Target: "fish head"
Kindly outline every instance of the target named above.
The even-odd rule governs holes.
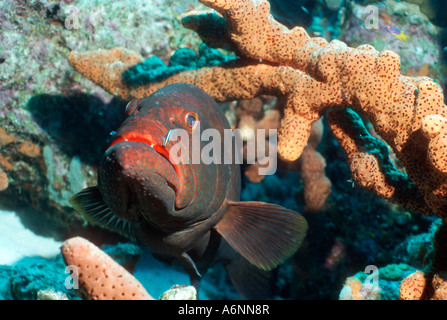
[[[205,220],[218,210],[226,196],[227,181],[231,175],[227,165],[206,165],[202,163],[192,163],[193,147],[193,135],[196,130],[204,130],[217,127],[222,133],[225,126],[229,127],[228,123],[223,123],[221,118],[213,114],[218,107],[212,98],[197,87],[184,84],[175,84],[160,89],[149,97],[131,101],[126,108],[127,118],[116,132],[110,145],[99,164],[98,185],[104,201],[116,216],[127,221],[137,221],[142,218],[155,228],[166,233],[178,232],[194,224]],[[174,161],[171,151],[175,147],[187,156],[184,162]],[[169,141],[168,136],[173,132],[182,132],[180,139]],[[203,142],[199,141],[198,151],[202,150]]]
[[[395,35],[399,35],[401,31],[399,31],[401,30],[393,26],[387,26],[385,27],[386,31],[387,31],[392,34]]]
[[[138,221],[143,213],[147,211],[155,212],[161,216],[169,216],[174,207],[176,192],[178,190],[179,180],[174,168],[158,149],[157,145],[152,146],[144,142],[129,140],[115,143],[108,148],[100,162],[98,176],[98,185],[104,201],[114,215],[121,219],[129,221]]]

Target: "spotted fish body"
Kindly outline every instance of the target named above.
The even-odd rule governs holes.
[[[264,272],[271,270],[291,256],[299,247],[307,229],[307,224],[304,218],[297,213],[277,205],[259,202],[240,202],[240,169],[237,164],[193,163],[171,163],[168,153],[175,143],[181,144],[189,150],[189,157],[193,154],[191,141],[194,130],[217,129],[223,138],[225,129],[230,129],[229,124],[220,108],[209,95],[195,86],[180,83],[167,86],[153,93],[150,97],[131,101],[126,109],[127,118],[114,135],[114,139],[101,160],[98,170],[98,185],[85,189],[72,197],[71,202],[76,210],[82,213],[89,221],[137,239],[147,246],[159,258],[177,261],[188,273],[193,284],[198,286],[198,278],[215,262],[223,262],[234,284],[244,298],[262,297],[252,282],[265,278]],[[165,140],[171,131],[183,129],[191,135],[189,141],[175,141]],[[200,122],[200,129],[192,128],[191,119]],[[201,141],[200,150],[209,142]],[[224,151],[224,138],[220,145]]]

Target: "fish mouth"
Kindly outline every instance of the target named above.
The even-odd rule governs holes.
[[[160,155],[167,160],[167,161],[172,167],[175,171],[178,178],[179,176],[179,171],[176,165],[171,162],[169,156],[169,152],[165,146],[155,143],[151,136],[145,135],[140,134],[136,132],[130,132],[119,136],[112,141],[109,146],[108,149],[112,148],[115,145],[122,142],[138,142],[143,143],[149,146],[153,149]],[[166,180],[169,187],[173,189],[175,193],[178,191],[176,186],[168,180]],[[158,175],[162,176],[161,174]]]
[[[104,196],[104,201],[115,215],[123,219],[138,220],[142,217],[152,224],[158,224],[167,215],[172,215],[179,188],[179,179],[174,167],[166,158],[167,151],[158,152],[155,144],[149,139],[119,137],[113,141],[106,151],[101,163],[98,177],[100,188]]]
[[[178,172],[176,166],[172,164],[170,160],[169,159],[169,152],[166,148],[165,146],[155,143],[152,138],[146,135],[142,135],[138,133],[134,132],[131,132],[124,135],[121,135],[113,140],[109,146],[109,148],[121,142],[139,142],[144,143],[148,145],[153,148],[156,152],[163,156],[173,167],[177,174],[178,176]]]
[[[128,146],[132,144],[138,149],[131,150],[127,158],[127,163],[131,162],[135,162],[132,156],[133,152],[139,150],[142,152],[154,152],[160,156],[165,164],[160,163],[160,158],[156,159],[148,153],[143,162],[153,162],[148,165],[152,168],[151,173],[157,175],[164,180],[169,188],[173,190],[175,197],[171,214],[183,220],[181,212],[185,208],[193,201],[195,189],[195,180],[192,173],[190,164],[174,163],[170,160],[170,147],[162,145],[167,141],[158,137],[167,136],[163,134],[168,130],[163,127],[154,127],[152,131],[157,134],[144,134],[134,131],[130,131],[119,133],[115,136],[107,150],[112,150],[117,148],[122,150],[127,149],[119,146],[123,144]],[[137,144],[146,146],[146,151],[143,151],[141,147],[137,147]],[[139,164],[136,164],[134,169],[139,170],[135,167]]]
[[[173,170],[175,177],[170,173],[165,170],[163,173],[158,171],[157,169],[163,167],[167,168],[159,163],[160,160],[152,159],[153,163],[152,166],[154,170],[152,173],[158,176],[162,179],[165,180],[168,187],[173,190],[175,197],[174,210],[182,209],[185,205],[185,198],[182,196],[184,187],[185,187],[183,170],[178,165],[171,162],[168,148],[156,141],[161,140],[149,134],[143,134],[133,131],[122,133],[117,134],[110,144],[108,150],[116,149],[116,147],[121,149],[120,144],[123,143],[131,144],[136,143],[140,143],[150,147],[147,151],[152,150],[162,157],[167,163]],[[188,198],[186,205],[191,201]],[[128,156],[130,160],[133,161],[132,157]],[[149,156],[147,155],[145,160],[148,160]],[[129,153],[134,153],[134,150]]]

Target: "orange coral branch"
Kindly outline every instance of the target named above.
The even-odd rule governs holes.
[[[305,205],[304,210],[312,212],[319,211],[323,209],[330,194],[332,185],[325,173],[326,162],[323,157],[316,149],[321,140],[323,131],[323,124],[320,118],[320,120],[313,123],[308,143],[299,159],[300,169],[300,173],[303,180],[304,188],[304,199]]]
[[[223,34],[232,44],[241,59],[214,67],[182,72],[157,83],[135,87],[127,87],[120,81],[122,71],[141,60],[123,49],[112,49],[108,55],[101,51],[102,57],[95,57],[95,52],[71,53],[69,59],[72,65],[111,92],[126,98],[147,96],[159,88],[170,83],[183,82],[194,84],[209,93],[214,98],[221,101],[249,99],[262,94],[277,95],[286,102],[278,133],[278,153],[281,158],[288,161],[294,161],[301,155],[309,137],[312,124],[328,110],[336,106],[347,106],[364,115],[371,121],[377,134],[390,146],[404,167],[418,194],[419,204],[412,203],[413,208],[424,208],[423,212],[430,214],[434,213],[445,219],[447,218],[447,126],[447,111],[442,90],[433,80],[425,77],[412,78],[401,75],[399,55],[389,50],[380,52],[368,44],[353,48],[336,39],[329,43],[321,38],[310,38],[304,29],[299,27],[289,30],[273,19],[269,12],[269,3],[264,0],[255,3],[249,0],[200,0],[206,5],[214,9],[222,15],[226,22]],[[433,128],[432,123],[442,124],[439,129]],[[377,188],[369,189],[383,197]],[[88,60],[95,68],[86,67]],[[369,156],[364,159],[374,165]],[[101,65],[99,58],[107,62]],[[358,181],[363,180],[359,174]]]
[[[359,116],[353,112],[346,109],[338,108],[334,108],[327,113],[327,118],[333,133],[346,154],[349,165],[352,173],[353,181],[364,188],[387,200],[422,213],[431,214],[431,209],[427,207],[416,185],[408,179],[408,176],[398,171],[389,159],[389,154],[388,147],[381,141],[370,135]]]

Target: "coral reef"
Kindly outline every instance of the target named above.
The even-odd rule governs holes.
[[[313,123],[307,144],[298,160],[300,173],[304,184],[304,201],[305,203],[304,210],[314,212],[319,211],[323,209],[330,194],[332,183],[325,174],[326,161],[322,155],[317,151],[317,147],[321,142],[323,134],[323,123],[321,119]]]
[[[368,270],[369,273],[364,272],[360,272],[351,277],[347,278],[340,293],[339,300],[397,300],[400,294],[399,287],[401,282],[408,274],[412,273],[415,269],[405,264],[392,264],[385,267],[376,269],[372,272]]]
[[[0,300],[79,300],[80,290],[75,287],[80,284],[76,275],[90,281],[95,279],[87,276],[91,274],[90,265],[86,269],[85,258],[78,259],[80,266],[76,270],[74,265],[68,265],[64,264],[63,250],[59,250],[59,254],[54,257],[25,257],[11,265],[0,265]],[[92,250],[91,253],[107,257],[106,262],[110,263],[112,259],[116,262],[111,263],[111,267],[119,265],[122,272],[121,265],[127,270],[123,274],[127,273],[132,285],[138,282],[132,275],[136,264],[142,254],[140,247],[133,243],[103,244],[100,249],[87,240],[81,238],[80,242]],[[160,299],[170,299],[174,300],[187,299],[197,299],[197,293],[193,287],[177,285],[166,291],[166,286],[169,286],[169,281],[159,281],[163,287],[160,294]],[[105,288],[111,289],[107,294],[108,299],[112,299],[118,290],[112,287],[120,285],[121,278],[110,277],[110,271],[103,274],[109,278],[104,278]],[[146,271],[151,279],[143,279],[143,283],[150,283],[152,290],[158,286],[153,283],[159,280],[152,277],[158,277],[152,272]],[[154,258],[150,257],[150,261],[154,264]],[[93,266],[101,261],[95,260]],[[142,277],[140,269],[137,276]],[[69,240],[73,244],[74,237]],[[85,277],[79,273],[87,274]]]
[[[76,299],[75,293],[63,286],[67,274],[64,273],[64,267],[63,262],[59,259],[54,261],[42,258],[26,258],[9,268],[5,266],[1,276],[7,283],[8,290],[2,294],[2,299],[25,300],[33,300],[42,299],[52,293],[55,298],[57,296],[63,299]]]
[[[446,260],[447,254],[447,247],[446,243],[447,235],[447,224],[443,222],[437,223],[433,226],[431,241],[432,245],[428,252],[425,256],[424,263],[420,266],[421,270],[418,270],[406,277],[400,284],[399,298],[402,300],[447,300],[447,272],[447,264]]]
[[[141,0],[130,3],[122,0],[109,3],[98,1],[71,1],[53,2],[37,0],[32,2],[22,1],[3,1],[0,7],[0,86],[0,155],[1,185],[0,204],[10,208],[29,206],[35,209],[35,214],[59,231],[52,234],[60,239],[66,234],[85,228],[85,221],[68,205],[68,200],[74,192],[96,180],[96,167],[98,156],[108,142],[110,132],[118,126],[123,115],[124,102],[114,98],[72,70],[66,59],[68,52],[74,48],[88,49],[93,46],[110,47],[122,45],[144,54],[155,54],[165,60],[180,46],[195,46],[199,41],[191,31],[182,28],[176,17],[184,11],[202,7],[199,3],[186,0],[148,2]]]
[[[259,177],[256,165],[244,167],[242,198],[247,201],[264,201],[279,204],[303,213],[309,221],[309,233],[298,253],[278,269],[277,296],[282,299],[397,299],[410,280],[414,283],[407,292],[412,300],[443,298],[445,265],[441,243],[447,243],[434,235],[441,224],[437,217],[415,214],[413,210],[429,214],[443,212],[444,176],[442,172],[445,122],[443,111],[428,109],[429,101],[424,97],[429,89],[439,95],[440,90],[428,77],[435,79],[446,90],[446,74],[441,58],[446,56],[442,2],[414,0],[352,1],[326,0],[270,1],[272,17],[291,29],[297,25],[304,27],[310,36],[342,40],[348,47],[337,41],[327,42],[320,38],[310,38],[301,30],[286,30],[267,17],[266,4],[258,3],[249,16],[250,1],[225,1],[241,4],[235,17],[225,8],[218,12],[186,11],[205,8],[195,0],[119,1],[52,1],[3,1],[0,11],[0,122],[0,206],[15,211],[25,226],[43,236],[53,236],[60,241],[76,235],[88,238],[129,271],[156,297],[176,283],[187,283],[178,270],[147,255],[136,264],[142,251],[136,246],[123,245],[113,246],[101,245],[105,237],[114,244],[117,237],[92,228],[67,204],[70,195],[97,181],[96,165],[110,138],[109,133],[120,124],[126,102],[109,94],[78,73],[66,62],[70,50],[123,47],[122,51],[136,57],[134,64],[124,65],[118,61],[109,74],[120,84],[111,88],[115,96],[124,88],[128,89],[125,100],[170,81],[197,81],[220,101],[233,128],[277,128],[286,114],[297,121],[311,109],[317,111],[319,120],[312,123],[309,138],[297,136],[308,145],[295,153],[298,159],[290,163],[280,160],[277,174]],[[25,258],[17,263],[0,266],[0,299],[79,299],[74,290],[63,286],[67,275],[62,257],[53,259]],[[240,299],[221,266],[214,266],[202,280],[200,295],[205,299]],[[13,225],[4,223],[6,214],[0,213],[4,227],[2,242],[5,262],[19,255],[40,254],[35,241],[26,252],[16,250],[15,242],[21,235]],[[379,281],[379,287],[370,287],[365,280],[369,274],[362,271],[369,264],[389,267],[395,272],[391,279]],[[365,28],[368,4],[376,4],[379,11],[378,29]],[[398,54],[400,65],[395,60],[394,82],[381,67],[385,57],[396,58],[388,49]],[[396,25],[411,38],[407,44],[383,30],[385,25]],[[424,295],[417,295],[414,284],[424,279]],[[332,94],[342,95],[341,104],[331,105]],[[243,106],[243,100],[249,103],[254,96],[264,104]],[[271,44],[277,56],[260,53]],[[314,131],[321,143],[311,152]],[[263,38],[262,29],[269,31],[272,26],[278,31]],[[310,204],[318,204],[318,214],[310,214]],[[378,274],[388,278],[386,267],[380,267]],[[327,102],[318,100],[320,92],[327,93]],[[299,42],[290,41],[294,35],[304,35]],[[310,188],[305,171],[316,187]],[[339,78],[341,83],[339,92],[334,84]],[[274,96],[274,100],[264,101],[265,95]],[[256,48],[245,46],[247,41],[255,44]],[[280,42],[288,45],[283,51]]]
[[[278,152],[281,158],[288,161],[294,161],[301,155],[309,137],[312,124],[328,110],[336,106],[349,107],[365,116],[373,125],[376,132],[389,146],[407,172],[395,178],[380,167],[381,161],[367,149],[360,153],[352,149],[357,144],[344,129],[343,124],[349,122],[349,117],[332,117],[331,126],[333,131],[338,127],[337,137],[348,156],[348,161],[353,169],[368,170],[367,175],[353,173],[357,183],[389,200],[429,215],[435,214],[445,219],[447,203],[445,199],[447,182],[444,147],[445,128],[432,133],[430,128],[422,126],[435,115],[443,122],[447,113],[441,88],[431,79],[424,77],[407,77],[400,74],[400,56],[389,50],[379,51],[367,44],[352,49],[340,41],[334,40],[329,43],[321,38],[310,38],[304,29],[299,27],[288,30],[269,16],[269,5],[265,0],[255,5],[252,1],[204,1],[200,1],[214,9],[223,16],[214,15],[212,20],[208,14],[191,13],[188,18],[194,17],[196,23],[190,27],[199,33],[203,26],[198,21],[205,18],[207,23],[226,23],[223,32],[226,41],[241,59],[216,66],[181,72],[164,80],[146,85],[129,86],[122,83],[122,73],[143,59],[138,53],[121,48],[83,52],[72,51],[69,56],[70,64],[108,91],[125,99],[147,96],[162,86],[175,82],[191,83],[205,90],[214,98],[221,101],[248,99],[261,94],[272,94],[285,101],[278,134]],[[383,194],[381,185],[385,180],[388,185]]]
[[[250,182],[261,182],[266,176],[259,173],[259,168],[269,164],[267,163],[263,164],[267,154],[270,154],[271,150],[275,150],[274,142],[269,140],[269,129],[277,129],[280,117],[279,112],[274,107],[276,103],[276,98],[265,96],[261,96],[248,100],[241,100],[237,102],[234,108],[235,122],[232,127],[239,129],[244,143],[243,155],[244,159],[247,163],[248,145],[260,145],[263,141],[258,141],[257,130],[265,130],[265,138],[264,153],[260,152],[256,152],[256,156],[253,163],[249,163],[247,167],[243,172]]]
[[[73,288],[73,280],[70,274],[70,268],[66,268],[58,247],[53,255],[43,254],[38,252],[44,250],[43,246],[29,255],[23,247],[16,247],[17,254],[21,259],[8,262],[6,261],[10,260],[7,250],[2,250],[2,262],[0,266],[0,300],[76,300],[80,299],[76,294]],[[115,245],[102,246],[107,254],[115,258],[126,266],[131,266],[139,256],[136,249],[140,249],[134,244],[123,244],[119,243]],[[24,241],[33,241],[38,242],[38,239],[31,239],[23,234],[20,234]],[[10,245],[2,239],[2,245]],[[122,251],[126,248],[126,252]]]
[[[378,294],[373,299],[388,300],[445,300],[447,291],[446,278],[446,244],[447,226],[441,219],[437,219],[432,222],[428,232],[411,236],[394,250],[395,260],[402,262],[399,264],[391,264],[377,270],[377,276],[378,284],[376,290]],[[357,300],[371,299],[371,296],[364,294],[371,291],[365,290],[368,284],[363,283],[367,276],[365,272],[359,272],[352,276],[347,278],[340,293],[340,299]]]
[[[163,293],[161,297],[160,296],[160,300],[197,300],[197,293],[196,289],[192,286],[182,285],[175,285],[170,289]]]
[[[69,284],[74,290],[78,296],[85,300],[154,300],[154,298],[148,293],[140,282],[133,276],[131,272],[134,268],[134,264],[138,259],[141,252],[132,252],[132,248],[125,244],[103,246],[104,251],[99,248],[89,241],[81,237],[75,237],[66,240],[61,247],[61,252],[63,260],[71,272]],[[197,300],[197,292],[194,287],[186,285],[175,285],[160,296],[160,300]],[[48,294],[45,290],[40,295],[51,298],[53,294],[51,290]],[[126,269],[118,262],[123,261],[127,266]]]
[[[328,120],[333,133],[336,138],[346,153],[353,177],[353,181],[364,188],[385,199],[423,213],[430,213],[426,207],[417,187],[409,178],[406,174],[401,173],[390,160],[388,147],[380,140],[370,134],[364,125],[362,120],[356,113],[349,109],[333,109],[328,112]]]
[[[373,46],[380,51],[385,49],[389,49],[397,53],[401,58],[401,66],[402,74],[409,75],[413,73],[424,65],[429,76],[438,80],[442,85],[446,85],[446,78],[439,61],[442,55],[443,47],[438,38],[442,35],[442,29],[435,25],[430,21],[430,17],[420,10],[419,6],[412,4],[407,1],[386,0],[381,2],[381,6],[377,6],[377,17],[365,13],[366,7],[371,4],[351,1],[347,3],[348,11],[352,12],[341,28],[340,33],[346,43],[350,46],[357,46],[363,43],[367,43]],[[410,37],[410,41],[404,45],[401,41],[385,31],[385,27],[390,25],[397,27]],[[365,27],[367,21],[376,24],[375,26]],[[431,1],[423,1],[428,4]]]
[[[426,286],[426,280],[423,272],[417,271],[408,276],[401,282],[399,292],[399,299],[404,300],[421,300],[424,291]]]
[[[298,170],[303,181],[304,193],[304,210],[315,212],[322,210],[331,191],[331,183],[325,173],[326,162],[324,158],[317,150],[323,136],[323,123],[321,119],[313,124],[308,142],[301,156],[297,161],[290,163],[280,162],[279,166],[288,170]],[[277,129],[280,121],[280,113],[277,107],[278,101],[272,97],[262,96],[247,100],[241,100],[237,102],[235,109],[236,122],[234,126],[240,130],[244,143],[244,160],[246,160],[246,148],[250,141],[256,141],[257,137],[253,134],[259,130]],[[265,175],[260,175],[258,169],[264,165],[260,163],[264,158],[256,158],[254,164],[250,164],[245,168],[244,173],[250,182],[261,182],[265,177]],[[276,150],[275,141],[270,141],[267,136],[265,140],[265,153],[268,154],[269,150]]]
[[[399,297],[400,300],[447,300],[447,273],[433,274],[427,274],[423,272],[418,270],[405,278],[402,282],[400,286]]]
[[[5,170],[0,169],[0,191],[2,191],[6,189],[8,187],[9,183],[7,174],[3,171]]]

